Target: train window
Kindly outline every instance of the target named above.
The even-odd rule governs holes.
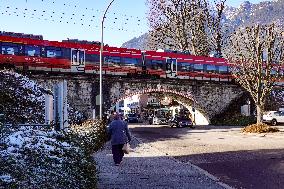
[[[94,54],[86,54],[86,61],[96,63],[100,62],[100,55]]]
[[[38,46],[25,46],[25,55],[28,56],[35,56],[33,57],[37,56],[36,57],[40,56],[40,47]]]
[[[62,57],[66,59],[70,59],[71,55],[71,49],[69,48],[61,48],[62,53]]]
[[[126,57],[128,58],[124,57],[123,56],[122,61],[124,64],[133,65],[137,65],[138,63],[138,59],[136,58],[130,58]]]
[[[216,70],[216,69],[215,65],[206,65],[206,71],[211,72],[215,72]]]
[[[121,58],[119,57],[111,56],[107,56],[109,57],[105,57],[105,61],[111,63],[119,64],[121,62]]]
[[[193,66],[189,63],[183,62],[180,63],[181,67],[181,71],[191,71],[192,67]]]
[[[62,52],[60,48],[51,47],[47,47],[46,50],[46,57],[51,58],[56,57],[57,58],[62,57]]]
[[[18,45],[10,43],[2,43],[1,52],[2,54],[11,55],[17,55],[19,54],[19,50]]]
[[[219,73],[227,73],[228,71],[228,66],[219,66]]]
[[[159,69],[163,69],[163,61],[161,60],[152,60],[151,65],[152,63],[152,69],[157,69],[155,70]]]
[[[193,68],[194,68],[195,71],[203,71],[204,67],[203,64],[194,64]]]
[[[171,70],[171,63],[172,65],[171,59],[167,59],[166,64],[166,70],[168,70],[166,71]]]

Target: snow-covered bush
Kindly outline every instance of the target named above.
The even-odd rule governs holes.
[[[20,127],[18,128],[6,128],[0,142],[0,188],[22,188],[26,189],[49,188],[95,188],[96,184],[96,174],[95,163],[90,155],[86,155],[86,150],[72,142],[72,138],[66,137],[64,133],[38,127]]]
[[[68,141],[69,141],[76,146],[80,146],[83,150],[84,149],[86,154],[89,155],[96,151],[100,149],[106,141],[107,139],[107,135],[106,126],[104,122],[100,120],[88,120],[81,124],[77,125],[76,124],[72,125],[65,135]]]
[[[82,188],[86,189],[91,188],[96,188],[96,172],[95,163],[91,155],[105,143],[106,135],[106,128],[103,122],[97,121],[91,121],[78,125],[72,125],[68,131],[57,132],[50,128],[44,128],[39,126],[33,127],[16,127],[16,123],[42,123],[44,120],[44,94],[46,91],[28,78],[11,71],[0,71],[0,113],[5,113],[6,123],[14,123],[10,126],[0,125],[0,188],[21,188],[25,189],[50,188],[59,189],[70,188]],[[82,121],[81,117],[79,112],[74,111],[74,120],[78,123]]]
[[[44,96],[45,90],[38,85],[33,81],[24,76],[11,71],[4,70],[0,70],[0,113],[4,113],[5,115],[6,122],[15,124],[18,123],[44,123]]]
[[[87,120],[86,116],[81,112],[80,112],[74,108],[72,107],[68,104],[68,117],[69,121],[68,119],[69,124],[73,125],[74,124],[78,125],[83,123],[83,122]]]

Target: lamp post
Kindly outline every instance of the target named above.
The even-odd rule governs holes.
[[[102,107],[103,103],[102,92],[102,62],[103,46],[104,46],[103,41],[103,36],[104,24],[104,20],[107,12],[109,8],[114,1],[115,0],[111,0],[111,1],[107,7],[104,13],[102,18],[101,29],[101,39],[100,56],[100,75],[99,73],[100,87],[99,96],[100,104],[99,102],[100,106],[100,111],[99,118],[102,119]]]
[[[192,113],[193,111],[193,124],[196,125],[195,118],[195,100],[193,100]]]
[[[250,99],[247,100],[248,108],[248,116],[250,116],[250,102],[251,104]]]

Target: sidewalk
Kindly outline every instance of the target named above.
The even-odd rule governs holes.
[[[161,152],[147,144],[142,143],[133,137],[131,144],[131,147],[136,151],[124,156],[123,163],[119,166],[114,166],[113,163],[110,144],[108,142],[103,149],[95,154],[93,155],[97,163],[97,168],[99,172],[98,179],[98,189],[108,189],[112,188],[121,189],[132,189],[136,188],[145,189],[151,188],[158,189],[175,189],[179,188],[190,189],[214,189],[231,188],[223,183],[219,183],[217,179],[213,176],[193,165],[182,163],[172,158],[167,156]]]

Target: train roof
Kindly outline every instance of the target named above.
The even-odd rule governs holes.
[[[0,31],[0,36],[5,36],[18,37],[23,38],[34,39],[43,40],[43,36],[42,35],[38,35],[28,34],[20,33],[12,32]]]
[[[98,51],[100,48],[100,42],[81,40],[75,39],[71,39],[63,40],[62,42],[45,40],[44,41],[42,37],[27,37],[30,35],[16,35],[11,32],[6,32],[4,35],[2,32],[2,36],[0,33],[0,40],[3,42],[10,42],[28,45],[33,45],[48,46],[66,48],[71,48],[84,49],[88,51]],[[111,47],[107,45],[104,46],[104,51],[124,52],[137,53],[141,53],[141,50],[124,48],[116,47]]]

